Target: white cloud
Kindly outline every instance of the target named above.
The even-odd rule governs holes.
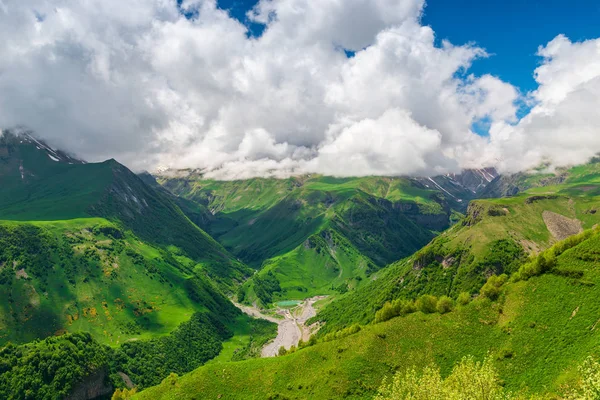
[[[540,47],[538,54],[543,57],[543,63],[536,69],[535,74],[539,87],[531,96],[536,105],[532,108],[531,112],[516,125],[510,125],[504,122],[495,122],[490,130],[491,144],[487,149],[487,157],[498,160],[499,167],[504,171],[512,172],[530,169],[544,163],[549,163],[552,167],[566,166],[584,162],[600,152],[600,78],[600,39],[590,40],[578,43],[573,43],[561,34],[544,47]]]
[[[522,158],[534,161],[549,158],[567,162],[594,150],[580,151],[582,139],[594,141],[593,115],[584,115],[598,104],[598,45],[591,42],[573,44],[561,36],[539,50],[545,62],[536,72],[540,88],[532,95],[538,104],[529,117],[515,125],[515,101],[521,97],[515,88],[491,75],[475,76],[466,74],[473,61],[488,54],[474,45],[455,46],[447,42],[436,48],[434,31],[420,23],[424,0],[261,0],[249,17],[268,26],[261,38],[247,38],[245,27],[216,6],[214,0],[186,0],[182,7],[198,16],[188,21],[179,11],[175,0],[53,0],[1,1],[0,6],[0,128],[25,123],[49,141],[93,161],[114,157],[136,169],[152,169],[158,165],[206,169],[213,177],[225,178],[315,172],[337,175],[398,174],[425,174],[447,172],[500,159],[506,169],[525,168]],[[489,140],[471,132],[471,124],[483,117],[492,120],[492,134]],[[578,127],[578,144],[564,138],[568,125]],[[568,155],[555,150],[566,143],[574,149]],[[356,50],[354,58],[347,58],[342,49]],[[546,148],[538,145],[541,135],[550,143]]]

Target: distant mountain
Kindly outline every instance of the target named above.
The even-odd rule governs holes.
[[[587,182],[595,174],[600,174],[600,157],[594,157],[590,162],[574,167],[561,167],[549,173],[547,165],[543,165],[534,170],[525,172],[497,176],[479,195],[480,198],[495,198],[513,196],[530,189],[548,187],[552,188],[564,184],[570,184],[578,181]]]
[[[386,177],[336,178],[320,176],[303,176],[286,179],[269,179],[261,178],[238,181],[223,181],[205,180],[199,171],[186,170],[182,171],[164,171],[156,176],[158,183],[180,198],[179,204],[190,217],[240,259],[260,270],[256,278],[246,286],[247,295],[239,293],[251,302],[261,298],[263,303],[277,299],[304,298],[311,294],[338,293],[361,285],[368,276],[389,263],[413,253],[433,238],[437,232],[444,230],[466,210],[467,205],[496,175],[494,170],[467,171],[463,174],[430,178],[390,178]],[[272,288],[264,293],[263,286]]]

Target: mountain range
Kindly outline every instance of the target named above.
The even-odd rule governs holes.
[[[594,353],[596,319],[598,223],[600,219],[600,162],[594,159],[577,167],[505,176],[490,168],[432,177],[378,177],[340,178],[316,175],[224,181],[209,180],[199,170],[171,170],[136,174],[114,160],[91,164],[51,147],[28,131],[3,131],[0,137],[0,343],[1,398],[22,398],[14,393],[28,393],[35,398],[93,398],[111,393],[115,388],[159,386],[140,392],[140,398],[194,398],[198,396],[237,398],[372,398],[384,377],[412,366],[439,365],[446,374],[462,357],[491,355],[507,388],[525,393],[559,393],[561,385],[576,382],[577,366]],[[273,359],[259,359],[261,347],[275,336],[276,324],[244,315],[239,309],[258,309],[278,324],[277,310],[317,296],[316,315],[306,315],[313,336]],[[61,365],[55,355],[73,346],[81,348],[81,357],[65,357]],[[30,372],[32,358],[53,373]]]

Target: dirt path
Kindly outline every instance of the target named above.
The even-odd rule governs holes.
[[[265,346],[262,351],[262,357],[273,357],[277,356],[280,346],[288,349],[293,346],[297,346],[300,340],[308,341],[314,330],[315,329],[305,325],[306,321],[317,314],[313,306],[315,302],[326,297],[318,296],[306,300],[291,310],[279,308],[276,312],[284,318],[278,319],[264,314],[257,308],[234,303],[239,308],[247,314],[256,318],[261,318],[278,324],[278,333],[276,338]]]

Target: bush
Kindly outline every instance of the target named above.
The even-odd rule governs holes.
[[[376,312],[375,319],[375,323],[383,322],[395,317],[407,315],[416,312],[415,303],[410,300],[398,299],[391,302],[386,302],[382,308]]]
[[[375,323],[378,323],[386,321],[395,317],[399,315],[399,314],[395,308],[390,302],[386,302],[382,308],[376,312],[375,317]]]
[[[506,282],[508,278],[507,275],[504,274],[499,276],[493,275],[488,278],[488,280],[480,290],[480,295],[488,298],[492,300],[497,299],[500,293],[501,286]]]
[[[469,304],[471,300],[471,296],[470,293],[466,292],[461,292],[463,293],[460,293],[457,299],[457,303],[460,305],[464,305],[462,306]]]
[[[128,400],[132,398],[137,392],[137,388],[128,389],[124,388],[126,389],[117,389],[114,393],[111,398],[111,400]]]
[[[442,296],[438,301],[437,303],[437,307],[436,308],[438,313],[443,314],[450,312],[454,307],[454,303],[452,299],[446,296]]]
[[[360,325],[356,324],[354,324],[349,327],[341,330],[339,331],[329,333],[323,337],[322,341],[325,342],[343,338],[354,334],[359,332],[361,329]]]
[[[482,362],[475,362],[472,357],[465,357],[459,364],[454,367],[451,374],[446,379],[442,379],[439,368],[435,367],[426,367],[420,374],[413,369],[403,373],[397,373],[389,385],[385,378],[375,400],[399,400],[403,399],[420,400],[441,400],[486,399],[490,400],[511,399],[510,395],[504,392],[497,373],[493,366],[491,358],[487,358]]]
[[[565,397],[565,399],[572,400],[595,400],[600,398],[600,364],[591,357],[588,357],[579,369],[581,375],[581,379],[577,387],[570,390]]]
[[[417,310],[427,314],[435,313],[437,309],[437,304],[438,300],[435,296],[427,295],[422,295],[416,302],[416,306]]]

